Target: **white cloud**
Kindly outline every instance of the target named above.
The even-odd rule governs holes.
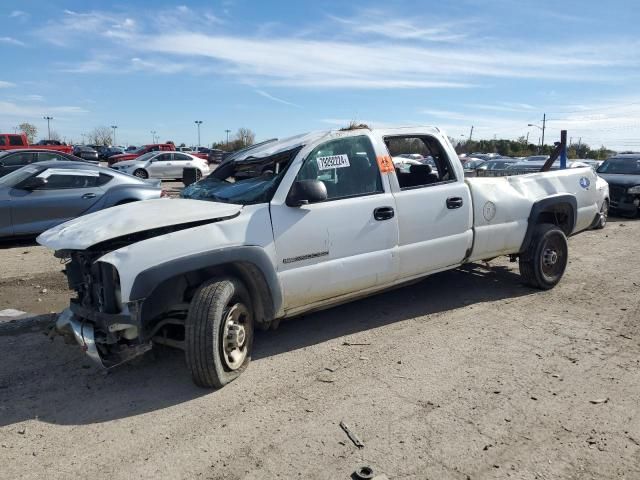
[[[9,14],[9,18],[18,19],[24,19],[28,17],[30,15],[29,14],[23,11],[19,10],[14,10]]]
[[[274,96],[262,90],[258,89],[254,90],[257,94],[262,96],[268,99],[276,102],[279,103],[291,106],[301,108],[301,106],[299,105],[285,100]]]
[[[0,88],[9,88],[14,87],[17,85],[11,82],[5,81],[4,81],[0,80]]]
[[[76,106],[34,106],[22,104],[17,104],[13,102],[5,101],[0,101],[0,114],[9,117],[17,117],[29,119],[39,119],[45,114],[57,115],[59,114],[63,115],[67,114],[76,115],[90,113],[86,109]]]
[[[0,43],[2,43],[17,46],[25,47],[26,45],[25,43],[19,40],[12,37],[4,36],[5,37],[0,37]]]

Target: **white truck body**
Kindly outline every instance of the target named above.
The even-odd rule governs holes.
[[[281,174],[270,201],[248,204],[182,199],[148,201],[112,208],[70,221],[41,234],[37,241],[67,257],[74,252],[92,252],[90,263],[111,265],[117,274],[117,308],[106,314],[100,303],[83,302],[85,310],[74,309],[76,317],[110,329],[127,328],[128,338],[139,336],[141,342],[151,341],[143,334],[145,322],[157,322],[169,305],[161,306],[167,295],[155,292],[181,277],[181,281],[166,291],[183,291],[183,284],[193,282],[190,271],[221,268],[240,262],[257,270],[247,273],[246,283],[259,276],[268,291],[261,294],[262,309],[255,321],[267,323],[354,299],[469,262],[505,255],[519,255],[524,251],[536,219],[543,214],[547,222],[557,223],[568,237],[593,225],[600,209],[595,173],[588,167],[508,177],[464,178],[463,168],[445,134],[433,127],[337,131],[309,134],[263,146],[244,155],[245,159],[263,158],[293,151],[293,156]],[[339,179],[343,168],[353,168],[366,157],[380,179],[377,192],[294,206],[287,205],[295,182],[312,152],[318,162],[334,162],[324,177]],[[401,188],[400,173],[394,171],[388,142],[406,137],[424,138],[438,149],[440,177],[428,185]],[[345,139],[357,139],[358,145],[370,144],[375,154],[353,150],[348,154],[321,157],[323,147]],[[96,310],[96,315],[85,314],[87,308]],[[233,161],[242,164],[242,155]],[[441,169],[450,173],[444,178]]]

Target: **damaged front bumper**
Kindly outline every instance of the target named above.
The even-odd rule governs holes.
[[[95,343],[94,329],[93,324],[85,321],[74,315],[69,307],[59,314],[58,318],[55,325],[55,332],[68,338],[71,337],[80,345],[82,349],[94,362],[105,368]]]
[[[124,315],[118,315],[106,314],[92,311],[72,302],[70,307],[60,313],[55,325],[53,335],[57,334],[76,342],[87,355],[98,365],[107,369],[120,365],[144,353],[152,348],[151,343],[142,343],[124,344],[109,338],[108,334],[102,333],[101,341],[96,340],[96,320],[101,324],[108,323],[109,334],[115,332],[122,333],[129,329],[136,329],[128,323],[117,323],[117,321],[129,318]]]

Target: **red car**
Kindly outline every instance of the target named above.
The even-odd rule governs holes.
[[[4,134],[0,133],[0,150],[9,150],[29,148],[30,149],[38,149],[53,150],[65,153],[71,154],[73,150],[72,146],[66,145],[59,142],[51,141],[44,141],[34,145],[29,145],[27,137],[25,134]]]
[[[154,151],[175,151],[176,149],[174,144],[168,143],[163,144],[152,144],[144,145],[135,150],[125,153],[112,156],[108,158],[108,164],[113,166],[113,164],[121,161],[132,160],[138,157],[143,154]]]

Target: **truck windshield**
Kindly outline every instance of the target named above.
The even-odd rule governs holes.
[[[288,167],[303,146],[298,146],[295,148],[264,157],[258,158],[249,157],[241,161],[228,161],[222,164],[212,173],[208,177],[185,188],[180,195],[185,198],[246,205],[269,202],[273,196]]]
[[[621,174],[640,175],[640,156],[636,157],[622,158],[611,158],[605,161],[597,170],[598,173],[613,174]]]

